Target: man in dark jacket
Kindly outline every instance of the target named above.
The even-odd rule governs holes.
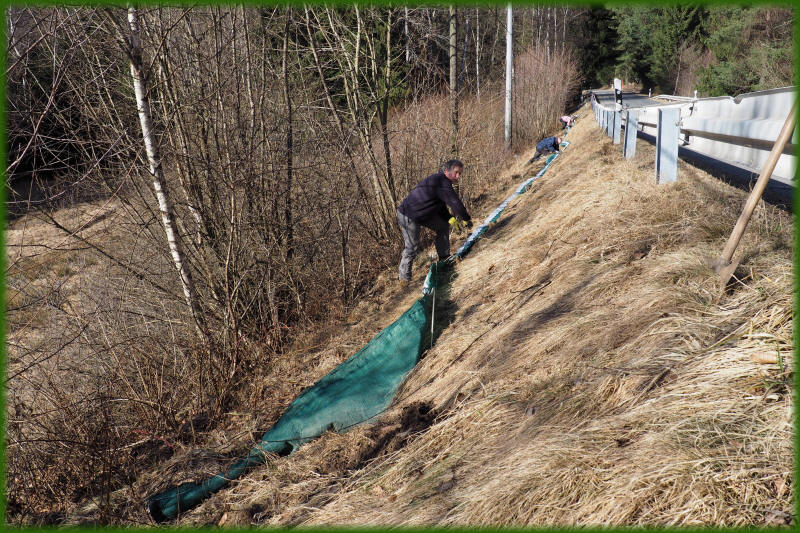
[[[532,159],[528,162],[531,163],[539,159],[544,153],[558,152],[562,139],[561,137],[549,137],[540,141],[536,146],[536,152]]]
[[[398,221],[405,243],[399,268],[399,280],[410,281],[413,261],[419,251],[419,238],[420,226],[424,226],[436,232],[435,245],[440,260],[450,257],[449,228],[448,221],[450,217],[447,207],[451,208],[456,218],[466,221],[467,227],[471,227],[471,217],[453,189],[453,185],[460,177],[463,170],[463,162],[454,158],[444,164],[442,172],[428,176],[414,187],[400,205],[397,211]]]
[[[529,165],[544,155],[553,152],[558,152],[558,149],[561,144],[561,137],[546,137],[540,141],[536,146],[536,152],[528,163]]]

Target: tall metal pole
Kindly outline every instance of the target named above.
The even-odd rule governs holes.
[[[513,17],[511,3],[507,8],[506,51],[506,83],[505,106],[505,141],[506,149],[511,148],[512,136],[512,111],[511,107],[512,85],[513,64],[512,35],[512,31]]]

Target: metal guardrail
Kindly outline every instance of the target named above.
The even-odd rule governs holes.
[[[795,99],[795,87],[786,87],[765,91],[743,94],[733,98],[729,96],[699,99],[661,95],[656,98],[669,99],[672,103],[622,110],[618,104],[602,105],[592,94],[592,105],[601,124],[613,124],[607,133],[618,140],[613,129],[614,117],[618,117],[620,128],[627,123],[629,113],[634,113],[638,131],[658,137],[661,110],[678,109],[679,145],[712,159],[757,173],[762,168],[790,110]],[[798,136],[796,132],[782,153],[773,173],[773,179],[792,186],[796,167],[796,146]]]
[[[672,101],[683,102],[692,101],[695,99],[691,97],[687,97],[672,95],[656,95],[651,98],[655,100],[661,100]]]

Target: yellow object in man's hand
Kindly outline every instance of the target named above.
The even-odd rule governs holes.
[[[461,230],[461,225],[459,221],[456,217],[451,217],[449,220],[449,224],[458,232],[462,231]]]

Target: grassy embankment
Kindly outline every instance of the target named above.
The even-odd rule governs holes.
[[[383,524],[472,525],[663,524],[751,525],[784,523],[792,511],[791,384],[792,352],[792,217],[766,204],[759,205],[739,251],[743,259],[735,282],[722,289],[706,260],[718,256],[745,199],[745,193],[681,162],[677,184],[657,186],[653,183],[653,147],[641,142],[636,160],[627,162],[593,122],[588,108],[568,137],[572,144],[531,191],[518,198],[457,269],[445,310],[452,322],[410,376],[393,411],[379,423],[340,435],[331,434],[247,477],[180,520],[184,524]],[[390,289],[361,304],[349,317],[349,324],[317,351],[316,360],[351,352],[404,311],[418,294],[415,288],[402,294]],[[512,183],[536,170],[520,163],[502,178],[510,187],[487,203],[486,212],[508,194]],[[418,268],[413,286],[420,286],[424,268]],[[149,477],[148,488],[157,487],[156,477]]]
[[[441,314],[452,321],[400,390],[396,407],[376,424],[325,437],[249,475],[179,520],[183,524],[615,524],[779,524],[791,510],[791,216],[767,205],[760,205],[742,244],[739,280],[722,291],[704,260],[718,255],[744,201],[744,194],[683,163],[678,184],[657,187],[652,180],[652,147],[642,142],[635,162],[625,162],[584,111],[568,138],[573,143],[532,190],[518,198],[457,269]],[[166,484],[213,475],[269,427],[290,400],[397,317],[417,298],[427,259],[421,254],[411,289],[389,288],[394,269],[383,274],[373,295],[361,302],[343,322],[311,330],[267,373],[254,376],[245,401],[199,441],[162,439],[154,453],[142,453],[141,445],[119,452],[147,458],[149,466],[137,463],[138,475],[107,498],[81,499],[82,515],[96,517],[102,507],[121,523],[148,523],[142,500]],[[12,263],[33,283],[51,276],[61,277],[59,306],[90,304],[76,296],[103,263],[80,249],[70,251],[81,267],[41,247]],[[477,218],[486,214],[537,167],[526,167],[527,155],[505,172],[474,208]],[[22,222],[8,231],[9,255],[25,238],[48,244],[47,229]],[[40,313],[16,316],[9,343],[47,326]],[[113,216],[86,229],[113,232]],[[79,219],[78,209],[62,215]],[[162,452],[171,459],[153,461]]]

